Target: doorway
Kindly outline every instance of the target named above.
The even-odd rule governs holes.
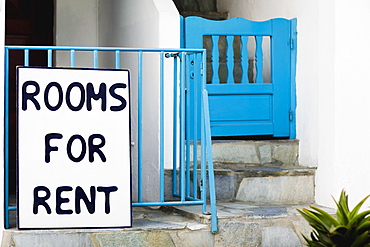
[[[5,45],[38,45],[47,46],[54,45],[54,0],[6,0]],[[14,50],[9,54],[10,58],[9,91],[9,138],[9,165],[10,169],[9,178],[9,188],[10,194],[15,194],[16,190],[16,140],[17,136],[16,127],[16,66],[23,65],[23,52],[18,50]],[[30,55],[30,66],[47,66],[47,57],[45,52],[41,51],[33,51]]]

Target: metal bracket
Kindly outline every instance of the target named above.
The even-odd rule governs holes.
[[[165,57],[168,58],[174,57],[175,58],[179,57],[179,53],[165,53]]]
[[[294,45],[295,41],[294,43],[295,40],[292,38],[290,38],[290,43],[289,41],[290,45],[290,49],[293,50],[295,49],[295,43]]]
[[[292,110],[290,110],[289,113],[289,120],[292,121],[293,121],[293,116],[294,118],[293,114],[294,114]]]

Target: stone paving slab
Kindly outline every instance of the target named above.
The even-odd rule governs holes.
[[[234,202],[225,202],[217,204],[217,212],[219,220],[224,219],[229,219],[245,217],[250,219],[261,218],[269,218],[286,217],[292,215],[300,215],[297,210],[298,209],[309,208],[310,205],[313,205],[322,209],[326,211],[331,214],[335,214],[335,210],[331,208],[321,206],[314,204],[262,204],[264,203],[256,204],[258,203],[253,204],[240,201],[236,201]],[[176,206],[171,208],[177,210],[174,212],[192,217],[186,214],[194,214],[193,218],[198,217],[210,219],[210,216],[206,215],[199,214],[201,211],[201,205],[195,205],[191,206]],[[210,207],[207,205],[207,211],[210,211]]]
[[[133,227],[121,229],[92,229],[44,230],[20,231],[13,228],[5,231],[3,236],[2,247],[44,246],[57,247],[75,246],[98,247],[139,246],[151,247],[162,246],[213,246],[217,247],[232,246],[304,246],[304,241],[301,237],[301,233],[308,235],[311,230],[307,223],[299,214],[296,209],[308,208],[308,204],[292,204],[288,205],[270,204],[253,204],[237,201],[218,204],[219,233],[211,234],[210,224],[210,216],[201,214],[201,206],[189,206],[167,207],[159,209],[143,208],[133,208]],[[321,207],[333,215],[335,210]]]
[[[285,246],[294,247],[299,247],[302,245],[299,239],[293,230],[289,228],[285,227],[279,227],[273,226],[275,227],[267,227],[263,228],[262,233],[262,247],[287,247]]]
[[[217,207],[219,225],[219,232],[214,236],[215,246],[264,246],[262,247],[277,246],[291,247],[298,246],[305,246],[305,242],[301,234],[308,236],[312,230],[308,224],[298,212],[297,209],[308,208],[310,204],[254,204],[236,201],[232,202],[219,203]],[[175,207],[175,211],[193,218],[204,222],[205,216],[197,214],[202,207],[199,206],[182,207]],[[335,214],[335,210],[333,209],[315,205],[333,215]]]
[[[185,232],[199,232],[195,235],[200,235],[204,234],[212,236],[209,224],[202,224],[194,220],[187,218],[176,213],[166,213],[159,209],[154,209],[146,207],[133,207],[133,225],[131,228],[95,229],[74,229],[52,230],[25,230],[21,231],[14,228],[5,231],[2,246],[6,247],[15,246],[25,247],[32,246],[68,247],[71,246],[85,247],[120,246],[180,246],[173,243],[181,241],[178,239],[189,237],[194,238]],[[177,236],[179,232],[183,232],[181,238]],[[15,214],[11,214],[14,222]]]

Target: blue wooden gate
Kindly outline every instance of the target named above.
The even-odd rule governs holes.
[[[250,21],[242,18],[234,18],[223,21],[213,21],[198,17],[185,17],[183,21],[182,32],[183,36],[182,45],[186,48],[207,48],[207,87],[209,98],[212,136],[266,136],[295,138],[295,74],[296,52],[296,19],[289,20],[280,18],[261,22]],[[190,56],[188,66],[190,85],[197,85],[191,83],[194,77],[193,60]],[[199,106],[194,106],[195,112]]]

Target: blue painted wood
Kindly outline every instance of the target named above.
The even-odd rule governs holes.
[[[297,47],[297,19],[292,19],[290,24],[291,52],[290,60],[291,62],[291,75],[290,79],[291,91],[291,106],[290,113],[291,111],[290,122],[290,139],[295,139],[296,137],[296,85],[295,81],[296,75],[296,69]]]
[[[263,58],[262,43],[263,37],[261,36],[256,36],[255,39],[256,46],[255,55],[255,61],[256,73],[256,77],[255,82],[258,83],[263,83]]]
[[[248,95],[272,95],[273,93],[274,87],[275,86],[270,83],[256,84],[249,83],[247,84],[237,84],[227,85],[227,90],[225,90],[225,85],[223,84],[217,84],[213,85],[211,84],[207,85],[208,92],[212,92],[212,95],[227,95],[231,94]]]
[[[255,133],[252,135],[271,135],[273,132],[273,128],[272,119],[273,119],[271,107],[272,99],[269,99],[271,103],[267,103],[267,99],[262,97],[271,97],[273,94],[273,85],[270,83],[264,83],[258,84],[247,83],[245,84],[239,84],[227,85],[227,90],[225,90],[225,84],[207,85],[208,91],[213,93],[209,96],[212,121],[212,133],[221,133],[225,136],[241,136],[246,134],[244,133]],[[229,116],[234,116],[238,117],[239,115],[246,117],[243,119],[233,119]],[[220,117],[224,114],[224,120]],[[236,97],[240,100],[235,101]],[[266,107],[270,105],[270,109]],[[231,106],[234,110],[230,110]],[[253,110],[258,107],[258,110]]]
[[[273,108],[272,110],[274,114],[274,136],[281,137],[290,137],[290,122],[289,115],[291,99],[291,80],[290,51],[290,21],[282,19],[275,19],[272,23],[272,28],[277,35],[274,35],[271,41],[271,79],[274,86]]]
[[[209,94],[212,136],[237,136],[260,135],[271,135],[275,137],[284,137],[295,138],[295,63],[296,51],[294,47],[296,36],[296,19],[290,20],[279,18],[261,22],[256,22],[240,18],[234,18],[223,21],[216,21],[208,20],[198,17],[185,17],[184,22],[184,42],[186,48],[203,48],[203,36],[210,36],[213,43],[212,53],[212,79],[211,84],[207,84],[206,88]],[[225,54],[227,57],[226,66],[228,73],[226,83],[219,83],[218,70],[219,66],[218,62],[221,51],[216,50],[219,36],[226,36],[226,50]],[[240,53],[241,75],[240,83],[235,83],[231,72],[234,68],[232,41],[235,36],[240,36]],[[248,69],[249,65],[247,48],[248,40],[251,35],[255,37],[256,44],[254,57],[255,83],[251,83],[248,78]],[[270,38],[270,49],[271,83],[264,83],[262,71],[265,63],[264,58],[269,57],[264,54],[263,45],[264,37]],[[291,50],[291,40],[294,44]]]
[[[184,27],[184,17],[180,15],[180,47],[183,48],[185,47],[185,35],[184,30],[185,32]]]
[[[211,54],[212,70],[212,78],[211,83],[213,84],[220,83],[219,75],[218,70],[219,72],[219,51],[218,46],[219,40],[219,36],[215,35],[213,36],[212,37],[212,50]]]
[[[240,57],[241,73],[241,83],[249,83],[248,74],[248,67],[249,69],[248,60],[248,48],[247,50],[248,42],[248,36],[241,36],[240,39]]]
[[[270,122],[272,119],[272,115],[270,110],[272,106],[272,99],[271,95],[242,95],[239,94],[235,95],[215,95],[209,97],[210,105],[210,113],[213,117],[213,121],[214,123],[226,121],[236,121],[240,122],[247,121],[259,121]],[[258,111],[255,111],[256,106],[258,106]],[[234,110],[229,110],[232,108]]]
[[[226,83],[230,84],[233,83],[234,83],[234,77],[233,73],[234,69],[234,49],[233,51],[234,36],[232,36],[228,35],[227,37],[226,35],[226,44],[227,48],[226,49],[226,58],[227,76]]]

